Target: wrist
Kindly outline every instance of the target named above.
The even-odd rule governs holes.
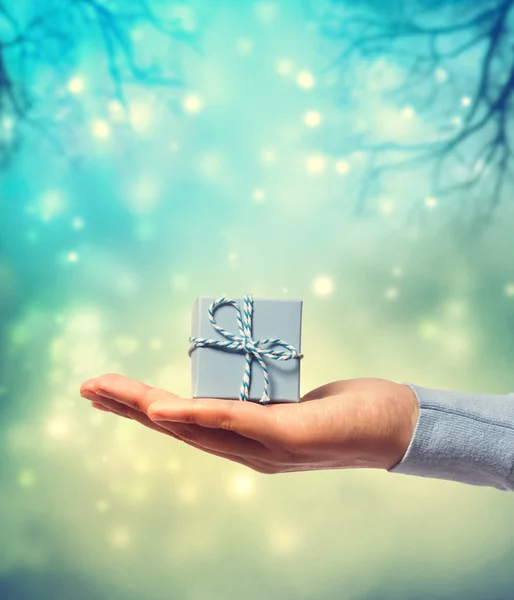
[[[400,462],[406,453],[412,440],[419,416],[419,406],[417,398],[412,389],[405,385],[384,379],[373,378],[352,381],[357,405],[357,418],[351,423],[346,423],[348,435],[348,439],[352,440],[354,447],[358,449],[358,459],[355,466],[388,470]],[[354,392],[350,388],[348,392]]]
[[[391,452],[384,464],[384,468],[388,470],[393,467],[401,461],[406,453],[414,434],[415,428],[419,418],[419,403],[412,389],[406,385],[402,384],[395,384],[396,388],[390,403],[391,409]]]

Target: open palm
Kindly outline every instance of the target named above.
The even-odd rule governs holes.
[[[134,420],[149,428],[173,437],[201,450],[247,466],[261,473],[275,473],[310,470],[364,467],[388,469],[400,461],[410,442],[418,414],[417,401],[408,387],[382,379],[356,379],[333,382],[314,389],[303,397],[299,403],[261,405],[253,402],[204,398],[194,399],[181,397],[118,374],[107,374],[87,381],[81,387],[80,394],[92,402],[94,407]]]

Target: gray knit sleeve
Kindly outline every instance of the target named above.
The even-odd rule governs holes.
[[[419,406],[419,417],[409,446],[402,460],[391,468],[388,472],[451,480],[479,486],[489,486],[505,491],[514,491],[514,393],[503,395],[477,394],[431,389],[418,386],[411,383],[404,383],[415,393]]]

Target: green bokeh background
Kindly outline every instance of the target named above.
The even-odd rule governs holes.
[[[199,32],[199,46],[178,49],[185,85],[171,93],[134,86],[127,93],[127,108],[111,104],[95,76],[96,42],[85,40],[71,76],[84,79],[83,92],[71,95],[66,78],[56,92],[69,99],[82,158],[78,165],[48,147],[38,134],[31,131],[0,179],[0,598],[145,599],[173,598],[188,600],[284,598],[384,599],[511,598],[514,585],[514,502],[507,492],[373,471],[332,471],[266,476],[200,452],[113,416],[93,411],[77,392],[83,380],[107,372],[118,372],[184,395],[189,395],[188,341],[192,302],[199,295],[298,297],[304,300],[302,393],[335,379],[374,376],[439,388],[501,393],[514,390],[514,212],[507,200],[481,236],[463,234],[453,200],[426,206],[423,176],[402,172],[385,197],[372,198],[365,217],[352,214],[354,187],[363,176],[356,156],[342,169],[329,144],[361,118],[401,132],[418,124],[375,94],[351,110],[339,104],[337,75],[327,81],[322,75],[331,55],[303,2],[215,2],[182,3],[191,29],[208,20]],[[144,30],[133,36],[139,45],[152,48],[152,33]],[[316,110],[322,119],[318,127],[306,126],[304,114]],[[296,80],[301,72],[311,73],[314,84],[307,89]],[[108,135],[98,137],[98,121],[108,126]]]

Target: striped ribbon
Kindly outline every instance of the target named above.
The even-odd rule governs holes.
[[[243,313],[235,300],[223,297],[216,300],[211,304],[208,311],[209,319],[214,329],[229,340],[224,342],[219,340],[197,337],[189,337],[190,344],[189,357],[196,348],[205,347],[214,348],[242,353],[246,353],[246,357],[242,384],[240,390],[239,400],[248,401],[251,381],[251,364],[253,356],[257,360],[262,369],[264,380],[264,391],[259,403],[266,404],[270,402],[269,389],[270,385],[268,367],[263,358],[282,361],[294,358],[300,359],[304,356],[291,345],[278,338],[269,338],[261,340],[253,340],[252,333],[253,299],[251,295],[245,295],[244,300]],[[217,324],[214,315],[216,310],[223,305],[232,305],[236,310],[237,322],[239,331],[239,335],[227,331]],[[282,346],[286,350],[273,350],[269,348],[262,348],[258,346]]]

